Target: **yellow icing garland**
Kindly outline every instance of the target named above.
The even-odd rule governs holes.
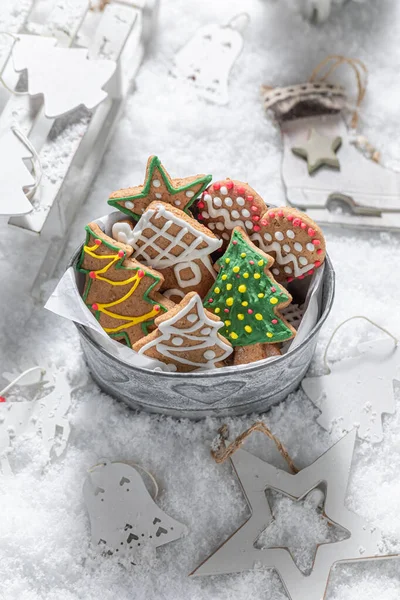
[[[103,281],[113,286],[127,285],[134,282],[132,288],[121,298],[109,303],[95,303],[96,309],[93,309],[97,312],[103,313],[115,319],[128,321],[129,322],[114,328],[103,328],[108,333],[115,333],[119,331],[127,329],[145,321],[149,320],[159,314],[159,306],[157,309],[153,308],[150,312],[137,317],[133,317],[121,315],[112,312],[106,309],[124,302],[135,292],[142,278],[138,274],[140,270],[132,277],[122,281],[113,281],[101,276],[99,278],[98,274],[107,272],[109,268],[122,258],[118,255],[99,255],[92,251],[98,249],[98,244],[91,246],[84,245],[84,252],[93,258],[100,259],[111,259],[108,265],[97,271],[92,271],[95,275],[96,279]]]

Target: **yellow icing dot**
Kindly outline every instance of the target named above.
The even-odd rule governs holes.
[[[243,304],[241,305],[245,307],[248,306],[248,301],[244,301],[240,304]]]
[[[246,253],[244,252],[242,252],[240,256],[243,258],[247,257],[246,256]]]
[[[267,334],[267,338],[268,336],[269,338],[273,337],[273,334],[271,332],[267,332],[266,336]]]
[[[276,297],[272,297],[270,300],[271,305],[272,304],[276,304],[278,303],[278,299]]]
[[[243,320],[244,319],[244,315],[240,313],[240,314],[237,315],[237,316],[239,320]]]
[[[235,332],[231,332],[230,335],[231,338],[233,339],[237,339],[238,337],[238,336]]]
[[[247,288],[244,284],[243,284],[239,286],[238,289],[239,292],[242,293],[246,292]]]
[[[222,280],[226,280],[228,276],[225,274],[223,274],[221,278]]]
[[[260,298],[262,298],[266,295],[263,293],[259,293],[258,296]]]
[[[214,292],[217,294],[219,294],[221,290],[219,289],[221,288],[218,287],[214,288]]]
[[[249,276],[249,274],[250,273],[247,272],[243,273],[243,277],[246,278],[250,277]]]
[[[234,268],[232,269],[234,273],[238,273],[240,270],[241,269],[237,266],[234,266],[236,267],[232,267]]]
[[[255,279],[260,279],[261,275],[259,273],[255,273],[254,276]]]
[[[226,286],[226,288],[228,291],[232,289],[232,284],[230,283],[229,282]]]
[[[255,317],[257,320],[262,320],[263,318],[262,314],[258,313],[257,314],[256,312]]]
[[[227,327],[231,325],[231,321],[230,320],[226,320],[225,323],[225,324]]]
[[[264,265],[264,261],[262,260],[261,260],[257,262],[258,266],[263,266]]]
[[[230,258],[226,258],[225,261],[226,264],[229,264],[230,262]]]
[[[247,324],[244,328],[247,333],[251,333],[252,331],[252,327],[248,325]]]
[[[219,313],[221,309],[217,307],[217,309],[216,307],[214,312],[218,314]]]
[[[235,300],[231,297],[229,297],[228,299],[227,297],[226,303],[228,306],[232,306],[234,301]]]

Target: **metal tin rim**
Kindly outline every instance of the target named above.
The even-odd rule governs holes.
[[[316,324],[307,336],[290,354],[293,356],[298,352],[318,333],[328,316],[333,303],[335,292],[335,274],[331,260],[327,254],[325,260],[330,269],[332,277],[332,285],[327,298],[323,313]],[[153,371],[154,376],[159,377],[164,377],[176,379],[197,379],[213,377],[214,378],[224,377],[230,373],[216,368],[215,370],[196,372],[183,373],[160,371]],[[98,344],[87,332],[88,328],[78,323],[74,323],[80,334],[88,340],[88,342],[101,349],[101,352],[107,355],[110,359],[120,363],[134,371],[139,371],[148,374],[151,370],[138,366],[133,365],[116,357]],[[260,369],[260,363],[250,363],[249,366],[240,368],[240,372],[247,373]],[[77,258],[81,251],[82,246],[80,246],[73,255],[67,267],[74,267]],[[286,359],[287,353],[275,359],[274,363]],[[232,375],[238,371],[231,370]]]

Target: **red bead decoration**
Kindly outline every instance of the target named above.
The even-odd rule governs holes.
[[[248,314],[252,314],[253,312],[253,310],[252,309],[248,309],[247,313],[248,311]]]
[[[6,402],[6,398],[4,396],[0,396],[0,400],[1,404],[2,402]]]
[[[255,224],[253,228],[255,232],[261,231],[260,230],[260,226],[256,225]]]
[[[219,191],[221,187],[221,184],[217,182],[218,183],[214,183],[213,185],[213,189],[216,191]]]
[[[143,270],[138,270],[137,274],[139,278],[143,278],[145,274]]]
[[[154,310],[157,312],[161,311],[160,310],[160,305],[156,304],[158,305],[154,305]]]
[[[266,219],[262,219],[260,223],[261,223],[262,226],[266,226],[268,225],[268,221]]]
[[[245,192],[245,188],[242,186],[238,186],[237,189],[238,194],[244,194]]]
[[[296,226],[300,226],[301,222],[302,221],[298,218],[294,218],[296,219],[293,219],[293,225]]]
[[[100,239],[98,239],[98,238],[94,240],[94,243],[99,246],[102,243]]]
[[[272,211],[268,213],[268,215],[271,219],[275,218],[275,213]]]
[[[253,215],[252,218],[252,220],[257,222],[258,221],[260,220],[260,216],[258,215]]]
[[[231,181],[227,181],[226,183],[226,187],[228,190],[232,190],[234,186],[233,182]]]
[[[314,265],[316,268],[320,267],[322,263],[320,262],[322,261],[315,261]]]
[[[277,212],[279,213],[277,213],[280,218],[282,218],[284,213],[283,212],[281,209],[280,211]]]
[[[224,311],[225,313],[229,313],[229,309],[227,308],[225,308]]]
[[[308,235],[311,237],[315,236],[315,230],[311,228],[309,228],[308,231]]]
[[[121,251],[118,251],[118,256],[122,258],[123,256],[124,258],[124,254],[125,254],[123,250],[119,250]]]
[[[301,227],[302,229],[306,229],[307,225],[305,224],[307,223],[301,222]]]
[[[324,251],[320,248],[319,249],[318,248],[316,252],[318,253],[316,254],[320,254]]]
[[[313,245],[315,246],[319,246],[321,242],[319,241],[321,240],[315,239],[313,240],[312,241]]]
[[[249,196],[246,197],[246,201],[248,202],[252,202],[254,201],[254,197],[249,195]]]
[[[276,319],[272,319],[271,323],[275,325],[276,324],[278,323],[278,320]]]
[[[199,201],[201,202],[198,202],[197,206],[199,209],[203,209],[205,207],[205,203],[203,201]]]
[[[89,277],[92,279],[95,279],[96,277],[96,273],[94,271],[90,271],[89,273]]]
[[[99,308],[97,303],[93,303],[92,305],[92,309],[96,311],[99,309],[97,308]]]
[[[292,222],[294,218],[292,214],[291,216],[290,213],[287,217],[287,220],[291,222],[291,220]]]
[[[252,212],[256,212],[258,211],[258,207],[256,205],[252,205],[250,209]]]
[[[210,303],[214,302],[213,301],[213,299],[211,298],[207,301]]]

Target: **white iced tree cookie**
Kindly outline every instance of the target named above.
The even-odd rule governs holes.
[[[200,296],[196,292],[191,292],[174,308],[165,315],[155,319],[157,329],[134,345],[133,349],[152,358],[156,359],[168,365],[171,371],[188,372],[199,369],[211,369],[223,366],[222,362],[232,353],[232,345],[217,332],[223,326],[223,322],[215,315],[204,309]]]

